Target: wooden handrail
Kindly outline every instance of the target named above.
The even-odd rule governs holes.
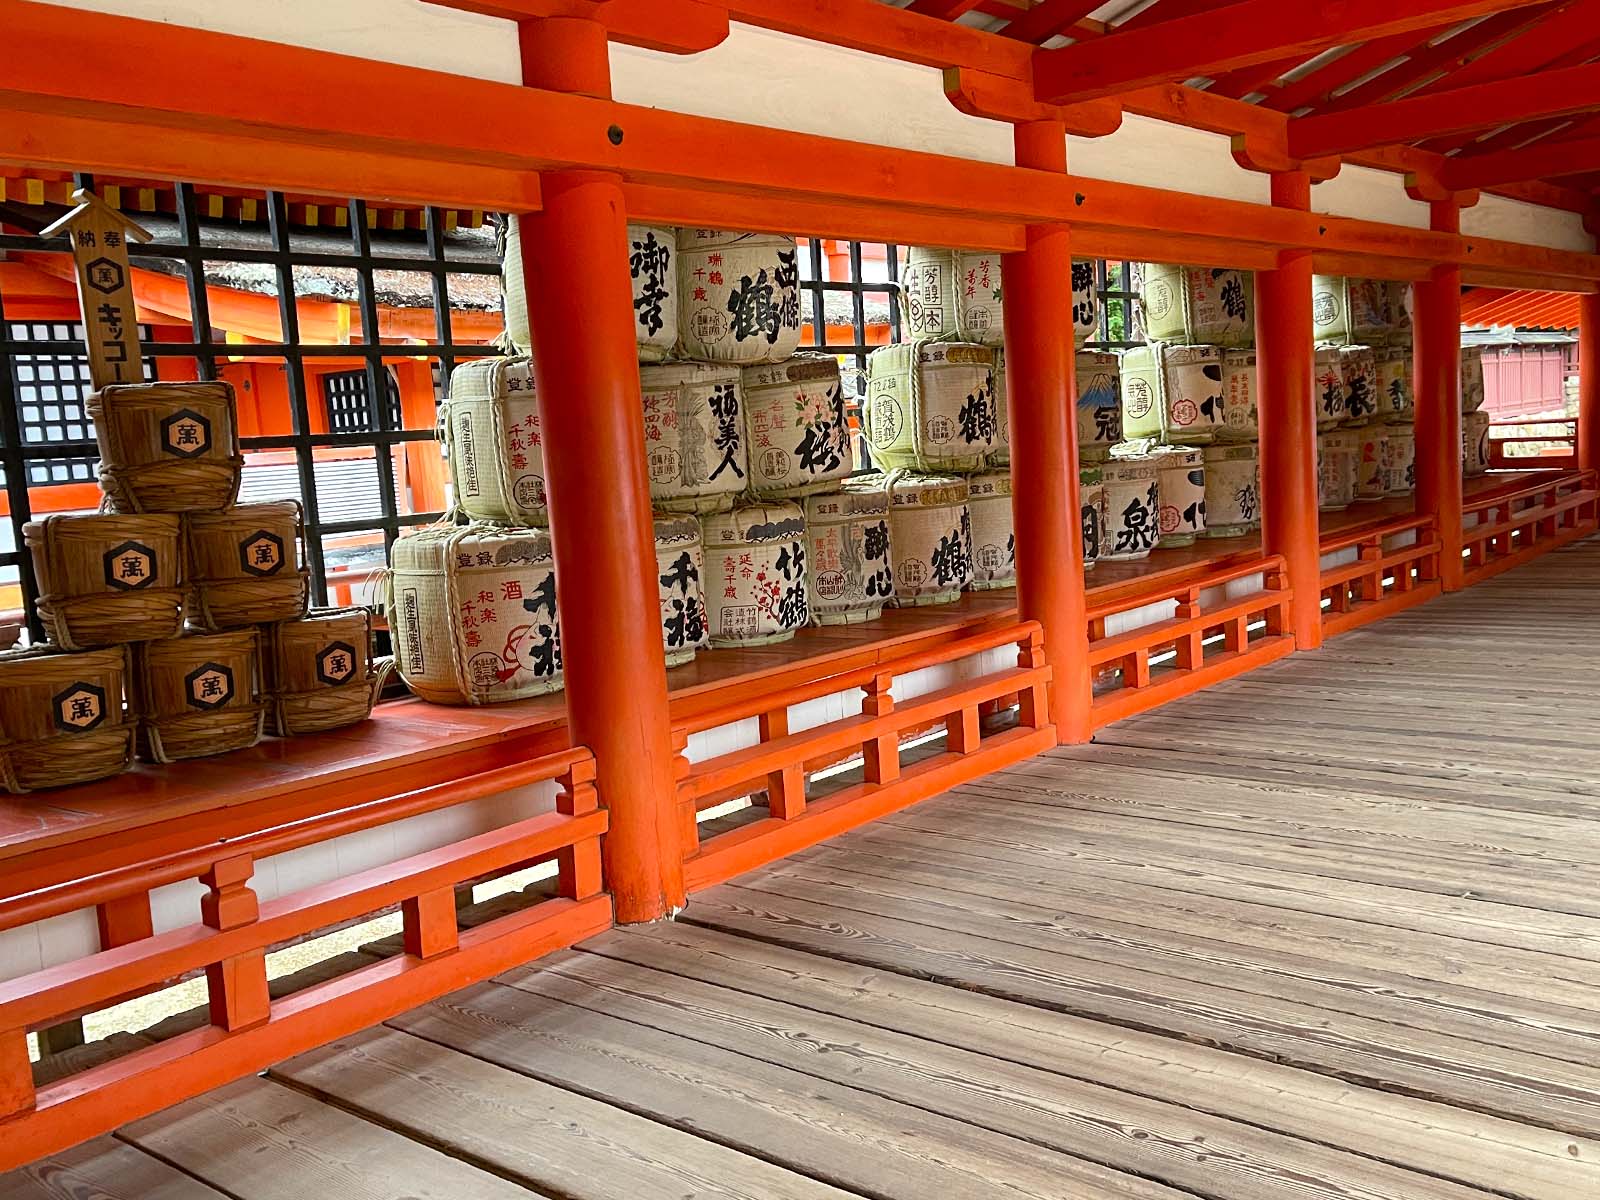
[[[1167,588],[1150,591],[1135,597],[1124,598],[1091,606],[1088,615],[1092,622],[1119,613],[1132,611],[1165,601],[1178,599],[1191,592],[1200,592],[1255,575],[1285,570],[1285,559],[1276,555],[1265,555],[1246,563],[1217,569],[1197,577],[1186,579]]]
[[[1374,538],[1383,539],[1414,531],[1419,532],[1432,525],[1432,517],[1427,515],[1406,514],[1375,525],[1357,528],[1324,540],[1320,551],[1324,555],[1357,546]]]

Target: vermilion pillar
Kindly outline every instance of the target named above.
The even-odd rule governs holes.
[[[1076,430],[1075,350],[1072,315],[1070,234],[1066,224],[1028,226],[1025,250],[1002,256],[1007,389],[1019,607],[1021,618],[1041,623],[1046,654],[1053,667],[1052,714],[1061,742],[1086,743],[1092,734],[1091,703]],[[1064,173],[1066,168],[1065,131],[1061,123],[1045,121],[1015,127],[1017,166]]]
[[[1462,513],[1463,497],[1462,422],[1460,406],[1460,373],[1461,273],[1458,265],[1442,265],[1434,267],[1428,280],[1415,284],[1413,310],[1415,362],[1416,512],[1433,517],[1440,543],[1440,580],[1445,591],[1458,591],[1464,586]],[[1450,200],[1431,204],[1431,226],[1434,231],[1460,233],[1459,207]]]
[[[543,210],[521,217],[521,242],[556,567],[568,714],[572,740],[595,754],[598,791],[611,819],[603,844],[606,878],[621,923],[658,919],[685,903],[681,843],[678,831],[666,675],[654,571],[654,552],[621,179],[607,172],[569,171],[543,176]],[[524,84],[609,98],[607,34],[599,23],[580,19],[551,18],[524,22],[521,28]]]
[[[1311,254],[1306,251],[1283,252],[1277,268],[1256,275],[1258,399],[1264,551],[1284,558],[1293,594],[1290,621],[1298,650],[1322,645],[1316,426],[1313,393],[1314,363]],[[1280,207],[1309,210],[1311,179],[1305,172],[1283,172],[1271,177],[1272,202]]]
[[[1579,402],[1577,432],[1577,447],[1579,466],[1586,470],[1600,470],[1600,293],[1585,293],[1579,297]]]

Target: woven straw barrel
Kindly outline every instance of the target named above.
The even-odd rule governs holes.
[[[706,586],[711,645],[715,647],[763,645],[789,640],[808,620],[806,534],[804,515],[800,507],[787,501],[737,508],[730,513],[708,515],[701,519],[706,560]]]
[[[1141,299],[1148,340],[1227,347],[1251,347],[1255,340],[1254,276],[1248,271],[1187,267],[1144,263],[1141,272]]]
[[[60,654],[29,650],[0,654],[0,786],[12,794],[59,787],[105,778],[125,770],[132,761],[134,728],[123,704],[128,659],[122,647],[71,654]]]
[[[1482,408],[1485,401],[1485,385],[1483,365],[1484,350],[1480,345],[1462,348],[1460,362],[1460,389],[1461,411],[1465,414],[1475,412]]]
[[[1318,457],[1318,508],[1325,511],[1337,511],[1348,507],[1355,499],[1359,473],[1360,437],[1356,432],[1334,430],[1319,434],[1317,439]]]
[[[99,472],[100,485],[117,513],[217,512],[232,504],[237,497],[243,463],[238,436],[235,397],[231,384],[218,381],[112,385],[89,394],[85,408],[94,424],[101,461]]]
[[[958,256],[954,251],[923,247],[911,247],[908,253],[908,261],[901,274],[900,287],[904,336],[910,341],[958,336],[961,327],[957,296]]]
[[[24,542],[30,550],[39,591],[37,612],[53,644],[69,650],[177,636],[183,626],[185,604],[179,516],[162,514],[101,514],[76,516],[54,515],[24,526]]]
[[[1385,498],[1388,492],[1388,477],[1386,467],[1389,454],[1387,426],[1375,425],[1357,431],[1358,457],[1358,469],[1355,498],[1359,501],[1379,500]]]
[[[1112,459],[1104,468],[1106,525],[1100,558],[1108,560],[1131,560],[1147,558],[1159,538],[1160,489],[1156,461],[1150,456]]]
[[[859,477],[846,484],[846,491],[885,494],[889,497],[890,546],[893,557],[893,604],[898,608],[952,603],[972,581],[971,546],[971,516],[968,504],[968,480],[958,477],[894,472]]]
[[[186,514],[182,519],[187,563],[185,577],[191,590],[190,624],[213,631],[293,619],[305,614],[309,600],[309,573],[299,560],[299,549],[303,534],[301,509],[295,500],[238,506],[220,514]]]
[[[1344,423],[1348,415],[1348,400],[1346,394],[1340,348],[1336,347],[1318,347],[1314,354],[1313,388],[1318,430],[1323,432],[1337,428]]]
[[[671,356],[679,331],[679,298],[676,259],[677,231],[669,227],[628,225],[628,266],[631,278],[637,352],[640,361],[660,361]],[[519,218],[512,216],[507,227],[503,262],[506,332],[513,346],[523,355],[531,353],[531,338],[520,248]]]
[[[1261,525],[1259,467],[1259,451],[1255,442],[1209,446],[1205,452],[1206,537],[1232,537],[1249,533]]]
[[[665,657],[669,668],[692,661],[698,649],[708,644],[709,636],[704,589],[704,555],[699,520],[689,515],[661,515],[654,520],[655,561]]]
[[[1083,564],[1086,570],[1092,569],[1102,555],[1105,546],[1107,497],[1104,472],[1099,465],[1081,467],[1079,474],[1083,553]]]
[[[968,340],[993,347],[1004,345],[1004,314],[1000,255],[992,252],[962,252],[957,255],[957,283],[960,318],[959,335]]]
[[[1388,298],[1389,311],[1392,319],[1389,341],[1389,345],[1410,348],[1414,337],[1413,320],[1413,285],[1408,282],[1392,280],[1385,282]]]
[[[133,647],[132,707],[138,722],[138,754],[147,761],[161,763],[225,753],[255,745],[263,734],[265,713],[259,697],[257,676],[259,643],[257,630],[247,629],[221,633],[199,634],[139,644]]]
[[[794,237],[686,228],[678,230],[678,272],[680,295],[679,350],[690,359],[742,365],[763,362],[780,362],[794,355],[801,331],[798,257]]]
[[[922,471],[973,471],[981,469],[994,446],[998,424],[995,389],[994,351],[971,343],[925,342],[885,346],[872,351],[867,364],[867,398],[862,414],[874,464],[881,469],[916,469]]]
[[[1122,432],[1125,439],[1153,439],[1173,445],[1209,444],[1225,427],[1223,353],[1215,346],[1154,343],[1126,351],[1121,362]]]
[[[263,693],[266,706],[268,732],[277,736],[305,734],[348,726],[369,718],[390,664],[377,665],[374,658],[372,613],[364,607],[315,609],[303,618],[268,625],[263,631]]]
[[[1377,363],[1378,373],[1379,415],[1384,420],[1392,422],[1410,422],[1414,413],[1414,394],[1412,378],[1412,354],[1408,348],[1392,347],[1379,354]]]
[[[458,527],[434,527],[397,539],[392,548],[388,587],[388,609],[396,667],[412,692],[433,703],[483,705],[557,691],[563,682],[554,564],[548,535],[535,529],[473,524]]]
[[[1354,426],[1362,426],[1375,419],[1381,419],[1378,364],[1375,352],[1367,346],[1348,346],[1339,349],[1340,367],[1345,397],[1345,423]]]
[[[987,590],[1014,586],[1016,581],[1015,543],[1012,500],[1012,480],[1009,472],[991,472],[973,476],[968,479],[973,581],[970,586],[975,590]]]
[[[1390,496],[1403,496],[1411,494],[1415,488],[1415,467],[1416,445],[1414,424],[1394,424],[1387,428],[1387,455],[1385,463],[1386,492]]]
[[[1463,455],[1464,473],[1468,476],[1478,476],[1485,473],[1489,466],[1489,437],[1491,422],[1490,414],[1482,409],[1465,413],[1462,420],[1463,436]]]
[[[805,505],[806,532],[809,551],[808,592],[811,621],[824,625],[853,624],[877,618],[893,595],[888,496],[882,492],[851,491],[808,496]]]
[[[1388,340],[1396,323],[1392,305],[1394,294],[1386,281],[1318,275],[1314,277],[1312,306],[1313,336],[1317,343],[1329,345],[1381,345]]]
[[[1120,360],[1116,354],[1080,350],[1075,358],[1076,402],[1076,425],[1080,457],[1083,461],[1098,462],[1106,460],[1111,446],[1123,441]]]
[[[995,362],[993,377],[996,419],[993,447],[986,457],[986,464],[991,467],[1003,468],[1009,466],[1010,458],[1009,416],[1005,352],[1003,346],[994,349]]]
[[[1218,437],[1223,440],[1238,442],[1255,442],[1259,436],[1259,417],[1257,393],[1257,363],[1255,350],[1231,349],[1223,352],[1223,428],[1218,431]]]
[[[762,497],[796,497],[827,489],[850,475],[855,464],[837,358],[818,354],[802,354],[781,363],[745,367],[742,372],[742,396],[751,486]]]
[[[749,475],[742,406],[740,370],[736,367],[689,363],[674,363],[640,367],[648,474],[652,501],[659,509],[691,513],[731,508],[737,495],[745,489]]]
[[[1099,324],[1099,299],[1094,260],[1073,260],[1071,268],[1072,311],[1075,345],[1080,347],[1097,335]]]
[[[450,374],[449,398],[440,409],[440,427],[450,464],[456,505],[471,518],[518,525],[544,525],[547,520],[546,486],[540,422],[531,359],[521,356],[478,359],[461,364]]]
[[[1181,546],[1193,544],[1197,536],[1205,532],[1207,526],[1205,458],[1203,449],[1166,448],[1164,453],[1159,451],[1157,460],[1160,504],[1160,544],[1164,546]]]

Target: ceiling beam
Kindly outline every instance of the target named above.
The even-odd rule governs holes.
[[[1045,0],[1025,13],[1018,14],[999,31],[1002,36],[1037,45],[1059,34],[1066,33],[1079,21],[1087,17],[1101,6],[1102,0]]]
[[[1454,22],[1420,31],[1407,31],[1346,48],[1339,56],[1272,91],[1262,102],[1264,106],[1285,113],[1308,107],[1315,109],[1325,104],[1340,90],[1373,71],[1423,48],[1435,37],[1454,27]]]
[[[953,21],[962,15],[978,7],[983,0],[914,0],[905,8],[910,12],[945,20]]]
[[[1401,6],[1390,0],[1351,0],[1327,6],[1289,5],[1279,0],[1243,0],[1225,7],[1122,31],[1113,31],[1102,39],[1035,53],[1034,68],[1038,100],[1051,103],[1097,98],[1157,83],[1218,74],[1299,53],[1309,55],[1334,46],[1532,6],[1538,0],[1417,0]]]
[[[1530,148],[1452,159],[1440,169],[1440,182],[1453,190],[1473,189],[1529,180],[1581,175],[1600,168],[1600,136],[1577,141],[1540,143]]]
[[[1586,112],[1600,108],[1600,65],[1592,64],[1397,100],[1330,114],[1295,118],[1288,123],[1288,151],[1293,158],[1310,158],[1346,153],[1374,146],[1411,143],[1428,138],[1509,124],[1536,118]]]

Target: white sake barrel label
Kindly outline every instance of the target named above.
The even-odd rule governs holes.
[[[1105,448],[1122,441],[1121,385],[1117,355],[1086,351],[1076,354],[1075,367],[1077,398],[1077,428],[1080,447]],[[1149,412],[1148,385],[1144,385],[1144,411]]]
[[[798,342],[800,329],[799,272],[794,238],[686,228],[678,236],[678,264],[683,303],[689,307],[687,326],[682,332],[683,350],[689,357],[720,362],[745,363],[783,360],[791,356]]]
[[[645,344],[653,340],[666,329],[676,330],[677,298],[675,292],[674,261],[675,247],[658,237],[655,228],[629,226],[630,249],[629,266],[633,287],[633,300],[640,344]]]
[[[984,343],[996,341],[1003,328],[1003,311],[999,256],[987,254],[962,254],[959,259],[962,335]]]
[[[1098,325],[1098,302],[1094,262],[1074,260],[1071,267],[1072,312],[1075,340],[1080,344],[1094,336]]]

